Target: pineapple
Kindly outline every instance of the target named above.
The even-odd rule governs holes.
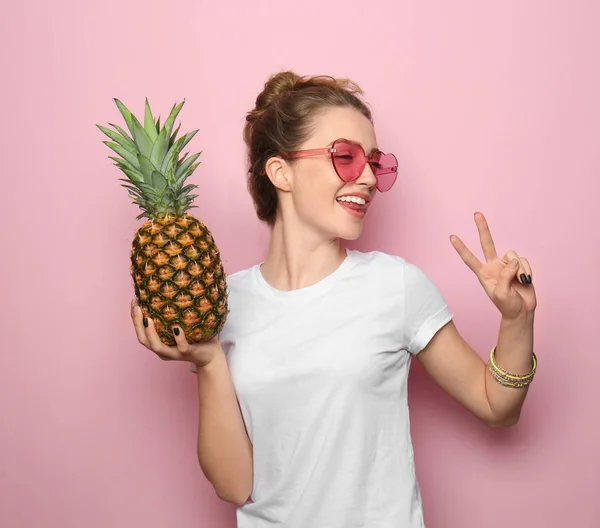
[[[108,156],[127,177],[120,180],[142,212],[136,219],[148,219],[136,232],[132,244],[130,269],[136,298],[144,315],[152,318],[161,341],[168,345],[176,345],[171,328],[175,325],[180,326],[189,342],[207,342],[219,333],[227,319],[228,309],[226,277],[218,248],[208,228],[188,212],[197,196],[189,193],[198,186],[184,183],[200,164],[197,160],[201,153],[180,156],[181,152],[199,130],[195,130],[176,139],[180,126],[173,132],[174,123],[185,101],[174,105],[167,119],[161,127],[160,116],[155,121],[147,98],[145,104],[144,125],[116,98],[116,104],[132,136],[119,126],[109,123],[115,130],[96,125],[111,141],[103,142],[119,156]]]

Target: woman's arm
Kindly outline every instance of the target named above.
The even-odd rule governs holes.
[[[184,333],[180,327],[174,328],[176,346],[168,346],[161,341],[156,330],[153,319],[144,317],[142,311],[134,298],[131,305],[131,315],[138,340],[144,346],[152,351],[163,360],[183,361],[189,364],[196,373],[198,381],[199,413],[198,440],[198,459],[204,473],[221,499],[238,504],[244,504],[250,496],[253,484],[253,462],[252,447],[246,431],[222,346],[216,338],[203,343],[188,343]]]
[[[487,367],[487,357],[485,360],[463,339],[452,321],[439,330],[429,343],[417,356],[424,368],[445,391],[473,414],[492,427],[512,426],[518,422],[528,388],[511,388],[500,385],[492,376]],[[495,356],[498,364],[506,370],[518,375],[527,373],[531,370],[533,346],[533,316],[514,320],[502,318],[500,327]]]
[[[486,219],[481,213],[475,213],[474,218],[479,234],[485,262],[480,261],[456,235],[450,235],[450,241],[467,266],[473,271],[488,296],[501,313],[501,320],[495,355],[497,366],[517,376],[528,374],[533,367],[533,324],[537,301],[532,279],[532,270],[528,260],[512,250],[507,251],[501,259],[498,255]],[[465,407],[491,426],[505,426],[517,423],[527,392],[527,387],[517,388],[501,386],[488,370],[487,364],[462,337],[452,321],[441,328],[417,356],[425,368],[445,390]]]
[[[198,449],[198,459],[204,474],[214,487],[217,494],[222,500],[239,505],[246,503],[251,493],[253,484],[253,461],[252,446],[247,434],[224,353],[222,351],[204,367],[197,367],[199,406]]]

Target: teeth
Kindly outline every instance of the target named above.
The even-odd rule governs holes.
[[[362,198],[355,196],[344,196],[337,198],[337,201],[342,202],[350,202],[355,203],[360,205],[364,205],[366,204],[366,200]]]

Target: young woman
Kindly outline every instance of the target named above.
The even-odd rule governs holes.
[[[415,528],[424,526],[421,498],[415,472],[407,400],[407,377],[412,356],[416,356],[435,380],[471,413],[493,427],[516,424],[535,369],[533,322],[536,303],[529,262],[512,250],[498,257],[484,215],[475,214],[485,261],[481,263],[456,235],[450,241],[501,313],[499,333],[487,365],[455,329],[451,312],[437,288],[420,269],[399,256],[343,249],[341,241],[359,238],[369,208],[375,206],[376,193],[388,191],[395,182],[398,166],[395,156],[380,151],[370,113],[356,84],[326,76],[300,77],[291,71],[271,76],[247,117],[244,134],[249,160],[249,187],[259,218],[272,226],[270,246],[264,262],[228,276],[230,313],[218,340],[203,344],[188,344],[180,331],[174,348],[161,344],[151,321],[143,320],[138,307],[132,305],[132,316],[139,341],[162,358],[185,361],[195,364],[198,379],[199,411],[198,457],[203,471],[221,499],[237,504],[239,528]]]

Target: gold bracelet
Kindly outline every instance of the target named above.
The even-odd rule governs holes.
[[[525,387],[531,383],[532,379],[525,381],[518,382],[513,380],[508,379],[501,376],[490,366],[489,367],[490,372],[495,380],[501,385],[506,387],[515,388],[521,388]]]
[[[504,386],[516,388],[521,388],[527,386],[532,382],[535,372],[537,364],[537,360],[534,353],[533,362],[533,366],[530,373],[523,375],[517,375],[509,373],[497,365],[495,358],[495,353],[496,347],[494,347],[490,354],[490,360],[488,361],[488,365],[490,372],[496,381]]]
[[[532,370],[528,374],[522,375],[516,375],[508,372],[497,365],[495,356],[496,346],[494,346],[490,354],[490,363],[494,369],[504,376],[519,381],[534,376],[536,370],[537,364],[537,359],[535,353],[533,353],[532,358]]]
[[[533,364],[530,372],[524,375],[515,375],[503,369],[497,365],[495,357],[496,346],[495,345],[491,351],[488,363],[488,367],[491,374],[498,383],[504,386],[515,388],[522,388],[530,384],[533,380],[537,366],[537,359],[535,353],[533,353],[532,360]]]

